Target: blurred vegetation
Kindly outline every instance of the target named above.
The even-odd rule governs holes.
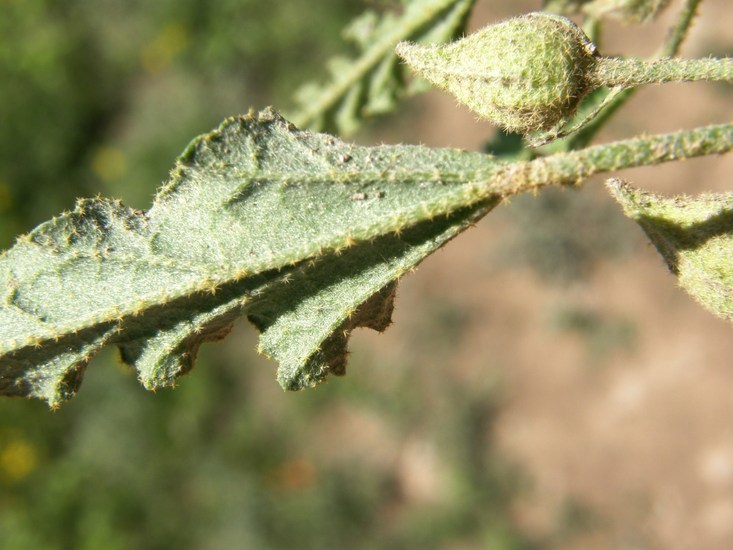
[[[283,395],[275,385],[271,364],[254,355],[254,335],[241,324],[227,342],[204,349],[194,372],[175,391],[147,394],[110,351],[97,358],[89,368],[83,393],[54,414],[37,402],[0,400],[0,546],[3,550],[44,549],[291,548],[439,548],[455,544],[494,549],[530,548],[539,545],[515,526],[510,509],[523,487],[522,476],[493,448],[491,429],[501,402],[495,386],[468,391],[457,382],[434,387],[417,373],[433,358],[450,356],[465,320],[452,308],[435,304],[439,311],[414,336],[431,344],[408,365],[389,365],[376,372],[393,374],[390,385],[381,383],[366,355],[357,355],[350,369],[366,376],[335,381],[309,393]],[[225,116],[271,104],[286,105],[295,86],[318,73],[321,61],[341,47],[340,30],[367,3],[322,0],[316,4],[296,1],[227,0],[89,1],[0,0],[0,249],[11,245],[14,236],[72,205],[76,197],[97,194],[120,198],[130,206],[145,208],[176,157],[192,137],[215,126]],[[431,324],[444,322],[457,329],[447,332]]]
[[[569,307],[565,306],[553,311],[549,320],[550,326],[558,331],[563,331],[577,334],[582,338],[586,348],[586,359],[589,365],[596,366],[615,352],[632,350],[636,344],[637,338],[637,327],[632,319],[615,316],[586,307],[574,306]]]
[[[524,265],[534,270],[542,281],[565,285],[582,280],[590,276],[600,262],[622,258],[638,245],[638,239],[634,229],[618,214],[618,210],[602,189],[594,189],[588,188],[570,189],[550,188],[535,196],[527,194],[518,197],[498,213],[511,223],[513,231],[504,241],[495,258],[508,266]]]

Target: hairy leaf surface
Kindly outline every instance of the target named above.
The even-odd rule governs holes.
[[[717,316],[733,322],[733,193],[708,194],[695,197],[682,196],[667,198],[642,191],[618,180],[611,180],[608,185],[610,191],[622,206],[626,215],[638,222],[664,259],[672,273],[678,277],[679,284],[704,307]]]
[[[104,345],[117,344],[125,361],[135,367],[143,384],[150,389],[174,384],[176,377],[191,368],[200,343],[225,337],[236,317],[246,314],[262,332],[260,351],[280,361],[279,380],[288,390],[311,386],[330,373],[343,373],[348,336],[356,326],[382,329],[389,323],[394,286],[399,277],[506,197],[552,184],[576,184],[594,173],[729,151],[733,143],[733,128],[725,125],[634,139],[528,161],[500,162],[486,155],[455,150],[407,146],[356,147],[327,135],[303,132],[270,110],[228,120],[217,130],[191,142],[147,212],[132,210],[118,202],[99,198],[79,201],[74,211],[65,213],[19,238],[15,246],[0,256],[0,394],[41,397],[54,406],[76,393],[86,364]]]
[[[296,93],[297,110],[290,118],[300,127],[319,131],[324,130],[347,136],[357,129],[365,118],[392,111],[400,97],[405,94],[405,71],[394,51],[394,47],[398,42],[406,40],[427,44],[447,42],[457,37],[463,32],[467,18],[475,0],[413,0],[408,2],[402,14],[386,13],[381,15],[371,9],[358,18],[345,30],[344,35],[358,47],[360,55],[355,59],[344,57],[333,58],[329,63],[330,76],[327,82],[322,84],[313,82],[306,85]],[[425,90],[428,86],[418,83],[408,91],[414,92]]]
[[[476,220],[499,200],[490,196],[478,197],[465,182],[490,178],[497,164],[483,155],[410,146],[357,147],[343,143],[330,136],[300,132],[274,112],[228,119],[219,129],[192,142],[174,168],[170,182],[161,189],[148,212],[131,210],[117,201],[89,199],[79,201],[74,211],[49,221],[23,237],[0,258],[0,280],[4,293],[0,307],[0,393],[41,397],[54,405],[75,394],[85,365],[100,348],[111,343],[119,346],[124,360],[135,367],[143,384],[150,389],[173,384],[176,376],[190,369],[200,343],[225,336],[235,318],[245,313],[262,332],[261,350],[280,361],[279,381],[290,390],[315,384],[330,372],[343,373],[348,334],[359,325],[382,330],[389,322],[395,281],[419,261]]]

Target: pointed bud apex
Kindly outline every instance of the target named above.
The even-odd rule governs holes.
[[[622,206],[627,216],[637,221],[661,254],[672,272],[678,277],[680,285],[707,310],[724,319],[733,320],[733,193],[710,194],[697,197],[683,197],[665,198],[641,191],[619,180],[612,180],[607,184],[611,193]]]
[[[540,130],[549,130],[562,124],[572,116],[581,100],[591,88],[587,78],[597,60],[596,48],[574,23],[563,17],[541,13],[531,13],[524,16],[512,19],[490,26],[454,43],[440,46],[423,46],[407,43],[398,43],[396,51],[415,71],[435,85],[445,89],[481,116],[511,131],[525,133]]]

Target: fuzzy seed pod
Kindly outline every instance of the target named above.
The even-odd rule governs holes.
[[[511,131],[525,134],[540,130],[548,130],[560,126],[573,115],[581,100],[592,87],[588,77],[592,72],[598,58],[596,48],[582,31],[572,22],[564,17],[538,12],[511,19],[485,28],[454,43],[440,46],[421,46],[409,43],[399,43],[396,51],[415,71],[435,85],[445,89],[481,116]]]

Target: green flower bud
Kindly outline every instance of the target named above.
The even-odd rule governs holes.
[[[533,131],[554,129],[565,123],[574,113],[581,100],[592,87],[589,77],[598,59],[596,48],[582,31],[572,22],[564,17],[537,12],[511,19],[485,28],[454,43],[438,46],[424,46],[408,43],[398,43],[396,51],[415,71],[435,85],[445,89],[481,116],[511,131],[526,134]]]

